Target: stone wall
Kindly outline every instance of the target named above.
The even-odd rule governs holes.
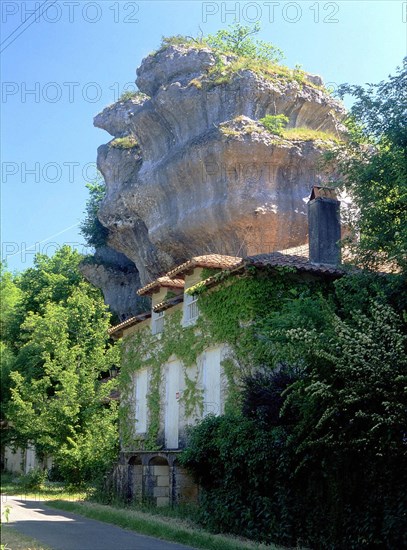
[[[157,506],[165,506],[198,501],[198,488],[186,470],[178,464],[179,451],[155,452],[140,451],[138,452],[122,452],[119,462],[115,467],[112,480],[114,492],[121,498],[129,503],[139,503],[146,500]]]
[[[2,468],[9,472],[17,474],[25,474],[37,468],[49,470],[52,466],[53,461],[51,457],[47,457],[42,460],[37,457],[33,446],[29,445],[26,449],[18,448],[14,450],[9,447],[5,447],[2,459]]]

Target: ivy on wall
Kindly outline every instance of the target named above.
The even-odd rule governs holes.
[[[121,426],[122,447],[149,450],[158,450],[158,446],[161,412],[161,395],[160,390],[163,377],[163,368],[173,354],[182,362],[185,384],[185,389],[179,401],[184,404],[185,414],[189,416],[196,412],[202,415],[203,407],[203,390],[198,387],[197,375],[191,378],[188,368],[196,364],[198,357],[208,345],[208,338],[202,332],[198,339],[195,335],[195,327],[182,327],[182,311],[178,310],[173,312],[167,310],[163,332],[158,336],[152,334],[149,324],[140,330],[124,338],[124,345],[121,374],[121,383],[123,398],[123,404],[121,408]],[[147,436],[135,436],[134,429],[135,425],[132,393],[134,389],[133,384],[134,373],[143,368],[148,368],[150,373],[147,400],[149,415]]]
[[[218,285],[209,289],[202,281],[187,291],[199,295],[200,316],[194,326],[182,327],[182,310],[167,309],[163,332],[158,336],[152,334],[150,325],[124,338],[123,355],[121,374],[122,401],[121,414],[121,428],[122,448],[131,449],[158,450],[162,409],[160,388],[162,384],[165,364],[174,356],[181,361],[185,382],[185,389],[180,399],[184,406],[186,416],[196,415],[201,417],[203,410],[203,389],[199,387],[197,371],[192,377],[189,367],[196,365],[198,358],[208,347],[223,343],[231,349],[229,357],[223,360],[222,365],[228,386],[228,392],[225,409],[231,411],[239,407],[240,397],[240,380],[258,366],[272,363],[275,351],[268,337],[275,313],[281,310],[287,302],[297,298],[311,296],[330,284],[310,277],[298,277],[291,268],[276,268],[259,270],[250,267],[242,274],[231,274],[224,272],[203,271],[202,278],[214,277]],[[143,368],[148,368],[150,373],[147,401],[149,413],[147,436],[135,435],[134,401],[132,397],[134,373]]]

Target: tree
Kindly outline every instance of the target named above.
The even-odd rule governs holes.
[[[282,51],[272,44],[259,40],[254,40],[252,37],[260,32],[260,26],[257,22],[254,26],[246,26],[236,23],[234,25],[230,25],[228,30],[225,29],[217,31],[214,35],[210,35],[204,39],[211,47],[223,53],[234,54],[243,57],[276,63],[282,60],[284,56]]]
[[[10,398],[9,383],[9,376],[15,362],[15,356],[13,352],[11,327],[14,323],[14,318],[16,310],[22,299],[22,293],[18,285],[18,277],[6,270],[6,266],[2,263],[0,266],[0,302],[1,306],[0,315],[0,356],[1,380],[0,393],[1,399],[0,420],[5,421],[5,407]]]
[[[89,198],[86,205],[85,217],[80,226],[81,232],[89,246],[98,247],[106,245],[108,234],[108,229],[102,225],[97,216],[101,201],[102,201],[106,194],[105,184],[97,182],[87,184],[87,188],[89,189]]]
[[[109,344],[107,331],[111,319],[99,290],[85,281],[77,269],[82,256],[65,245],[52,257],[37,255],[34,266],[20,275],[18,284],[22,296],[16,308],[20,322],[10,333],[15,340],[13,357],[8,353],[6,375],[8,391],[7,418],[10,422],[7,440],[14,445],[24,447],[31,442],[40,456],[52,455],[54,462],[66,481],[79,482],[93,478],[107,467],[115,457],[118,442],[117,427],[117,404],[109,398],[115,384],[113,380],[107,381],[105,376],[111,366],[119,363],[119,347]],[[6,340],[5,344],[11,346],[11,342]]]
[[[0,316],[0,334],[1,340],[7,340],[9,336],[8,332],[17,308],[22,298],[22,293],[19,287],[19,281],[18,276],[12,274],[11,272],[7,271],[5,264],[0,264],[0,301],[1,305]]]
[[[406,271],[407,265],[407,58],[405,58],[402,67],[397,69],[397,73],[386,81],[364,87],[345,84],[339,88],[339,94],[342,99],[347,93],[356,98],[347,123],[350,131],[348,143],[335,151],[334,155],[342,176],[341,185],[354,201],[350,222],[354,234],[359,237],[351,246],[358,262],[365,266],[376,267],[384,262],[392,264],[397,268]]]

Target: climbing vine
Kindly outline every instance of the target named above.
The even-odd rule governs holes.
[[[251,372],[255,366],[273,363],[273,348],[268,337],[275,313],[283,308],[287,301],[313,294],[327,283],[297,277],[291,268],[275,268],[261,271],[248,268],[241,274],[203,270],[202,279],[210,277],[217,283],[215,287],[207,287],[204,279],[189,289],[188,294],[198,294],[200,315],[195,326],[182,326],[182,312],[181,308],[167,309],[163,332],[158,336],[152,334],[149,324],[124,339],[121,381],[122,391],[122,443],[125,448],[135,447],[156,451],[160,434],[161,396],[160,392],[164,365],[175,355],[182,365],[185,384],[180,400],[184,407],[186,416],[196,415],[201,417],[203,410],[203,389],[199,387],[198,373],[191,374],[191,367],[197,364],[198,358],[208,347],[223,343],[230,349],[229,357],[221,361],[228,388],[225,410],[237,410],[240,398],[240,380]],[[147,402],[149,413],[147,436],[136,436],[134,429],[134,402],[132,397],[134,373],[143,368],[148,368],[150,374]]]
[[[190,416],[195,411],[201,415],[203,411],[203,390],[198,387],[198,375],[191,376],[187,369],[196,363],[199,355],[203,353],[208,344],[208,339],[202,323],[200,327],[201,333],[198,339],[195,334],[196,327],[182,327],[182,313],[179,309],[167,314],[165,318],[164,330],[159,337],[152,334],[149,325],[125,338],[122,366],[121,383],[123,394],[123,404],[121,413],[123,420],[122,440],[125,447],[136,446],[145,450],[157,450],[157,441],[159,437],[161,406],[161,399],[160,390],[163,373],[163,367],[173,354],[182,362],[185,388],[180,399],[184,406],[186,415]],[[146,437],[136,436],[134,432],[134,416],[133,401],[131,395],[133,388],[133,376],[138,370],[148,367],[150,374],[147,401],[149,416],[148,429]]]

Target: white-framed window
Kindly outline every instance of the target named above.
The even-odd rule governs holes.
[[[162,333],[164,328],[164,311],[156,312],[152,311],[152,334],[154,335]]]
[[[199,315],[199,310],[197,302],[198,302],[198,295],[192,295],[185,293],[184,296],[184,316],[183,320],[185,325],[192,324],[195,322]]]

